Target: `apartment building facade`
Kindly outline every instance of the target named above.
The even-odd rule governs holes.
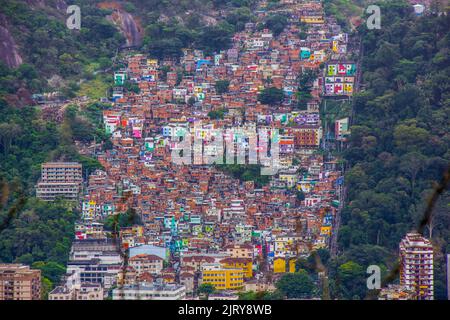
[[[70,288],[66,286],[59,286],[52,290],[49,294],[49,300],[55,300],[59,301],[66,300],[103,300],[104,296],[104,292],[103,287],[99,284],[83,284],[77,288],[74,287]]]
[[[34,270],[27,266],[19,264],[0,264],[0,300],[41,300],[41,270]]]
[[[169,284],[165,283],[166,284],[151,284],[141,283],[143,284],[129,285],[125,286],[114,289],[112,293],[112,299],[115,300],[182,300],[186,295],[186,290],[185,286],[173,283]]]
[[[404,286],[407,289],[415,292],[418,300],[433,300],[434,296],[433,269],[433,249],[431,241],[416,233],[408,233],[402,240],[400,243],[400,284]]]
[[[147,272],[151,274],[159,274],[163,268],[163,260],[161,257],[154,255],[140,254],[130,258],[128,262],[130,266],[134,268],[138,274],[143,274],[141,273]]]
[[[202,269],[201,283],[209,283],[213,285],[217,290],[236,290],[242,288],[244,285],[244,277],[245,273],[242,268],[227,268],[223,267],[219,264],[203,264]]]
[[[54,201],[58,196],[68,200],[77,200],[81,189],[81,185],[83,181],[82,174],[82,166],[80,163],[72,162],[48,162],[41,165],[41,179],[36,186],[36,196],[41,199],[47,201]]]

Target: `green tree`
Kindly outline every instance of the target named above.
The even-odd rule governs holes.
[[[215,84],[216,91],[218,94],[222,94],[228,92],[229,90],[229,86],[230,82],[227,80],[217,80]]]
[[[340,283],[340,289],[342,294],[344,298],[348,299],[352,299],[356,298],[360,299],[364,298],[365,294],[366,286],[366,275],[362,266],[352,261],[349,261],[339,266],[338,271],[338,276]]]
[[[305,195],[303,191],[301,190],[297,190],[296,192],[296,196],[297,200],[301,202],[302,201],[305,199]]]
[[[242,7],[232,11],[231,13],[227,15],[226,20],[230,24],[235,26],[235,31],[241,31],[245,28],[245,23],[250,22],[254,19],[249,8],[247,7]]]
[[[314,286],[313,282],[310,277],[306,271],[302,269],[295,273],[290,273],[283,275],[280,279],[276,284],[277,289],[285,296],[289,299],[302,298],[311,298],[313,293]]]
[[[224,119],[224,114],[225,116],[226,109],[218,109],[220,110],[215,110],[211,111],[208,113],[208,117],[211,119]]]
[[[195,96],[192,96],[188,98],[188,105],[192,107],[196,102],[196,100]]]
[[[58,283],[60,280],[62,275],[64,275],[66,271],[65,266],[56,262],[52,261],[45,262],[43,261],[35,261],[31,266],[32,268],[41,270],[42,274],[43,277],[47,279],[52,283]]]
[[[213,26],[208,26],[203,29],[200,34],[197,41],[197,45],[204,50],[209,54],[223,50],[229,48],[231,44],[231,37],[234,30],[233,26],[226,22],[223,22]]]
[[[198,294],[201,294],[206,296],[206,300],[208,299],[209,295],[215,292],[215,286],[209,283],[202,283],[198,288]]]
[[[257,293],[253,291],[246,291],[248,292],[243,292],[238,294],[239,296],[239,300],[257,300]]]
[[[104,222],[104,228],[107,230],[112,231],[116,230],[120,230],[120,228],[130,227],[134,225],[142,225],[142,221],[141,216],[137,213],[135,209],[131,208],[124,213],[122,213],[114,215],[107,217],[105,221]]]
[[[48,279],[44,277],[42,277],[41,280],[41,299],[43,300],[47,300],[48,298],[49,293],[51,292],[54,287],[53,283]]]
[[[273,106],[280,104],[281,104],[284,98],[284,91],[275,87],[271,87],[263,90],[262,90],[258,96],[258,100],[263,104],[267,104]]]
[[[312,69],[307,69],[306,71],[302,72],[298,79],[298,86],[296,94],[296,98],[297,100],[298,106],[305,110],[307,105],[307,102],[311,100],[312,98],[311,92],[312,90],[313,83],[317,77],[317,71]]]
[[[288,24],[288,20],[286,16],[282,14],[272,14],[267,17],[265,21],[265,27],[271,30],[275,36],[279,35],[285,28]]]

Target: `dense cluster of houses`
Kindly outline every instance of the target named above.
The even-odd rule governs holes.
[[[103,111],[104,131],[112,136],[113,148],[96,154],[104,169],[90,173],[86,193],[81,200],[82,215],[76,226],[76,239],[73,244],[64,284],[49,295],[52,299],[98,298],[110,292],[113,299],[172,299],[195,298],[200,284],[211,283],[221,299],[233,299],[240,290],[266,291],[274,289],[274,281],[282,274],[295,271],[295,261],[302,256],[308,256],[312,250],[328,246],[339,201],[338,194],[343,181],[337,159],[326,157],[319,151],[323,137],[319,105],[323,94],[352,95],[355,76],[355,65],[346,59],[347,36],[332,19],[325,17],[321,1],[283,1],[291,22],[280,35],[275,36],[267,29],[257,30],[255,23],[247,23],[244,31],[234,34],[232,48],[208,57],[200,50],[186,50],[179,61],[154,59],[141,54],[127,55],[125,68],[115,70],[112,108]],[[215,131],[237,129],[267,130],[272,145],[279,144],[279,156],[276,173],[270,176],[267,185],[256,182],[252,178],[240,180],[226,173],[217,165],[205,162],[205,156],[218,156]],[[310,101],[300,106],[296,97],[299,75],[309,69],[320,70],[319,77],[313,82]],[[186,142],[186,133],[200,141],[199,150],[194,147],[193,160],[189,165],[173,163],[173,155],[182,142]],[[107,230],[104,220],[110,217],[132,213],[139,215],[140,223],[122,226],[118,232]],[[284,100],[276,105],[265,105],[258,101],[258,93],[271,86],[283,90]],[[244,146],[243,167],[248,159],[249,139],[234,132],[224,139],[234,151]],[[348,118],[335,123],[340,137],[348,134]],[[227,90],[218,90],[217,81],[228,81]],[[260,21],[268,14],[262,9],[256,12]],[[306,37],[301,40],[298,25],[300,21]],[[261,144],[258,151],[268,153],[267,144]],[[140,89],[130,91],[130,85]]]

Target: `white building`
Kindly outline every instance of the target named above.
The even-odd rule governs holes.
[[[414,291],[416,293],[418,300],[433,300],[434,296],[433,269],[433,249],[431,241],[416,233],[408,233],[405,238],[404,237],[400,243],[400,284],[403,285],[406,289]]]
[[[114,289],[112,295],[113,300],[180,300],[186,297],[186,289],[184,285],[174,284],[151,284],[143,283],[138,285],[130,285],[119,288]]]
[[[104,300],[104,290],[100,284],[81,284],[78,288],[72,287],[70,288],[66,286],[59,286],[57,287],[49,293],[49,300]]]

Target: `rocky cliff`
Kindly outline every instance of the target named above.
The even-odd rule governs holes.
[[[14,68],[22,64],[23,60],[19,52],[18,47],[13,37],[10,32],[9,26],[6,17],[2,14],[0,14],[0,60],[4,62],[8,67]]]

